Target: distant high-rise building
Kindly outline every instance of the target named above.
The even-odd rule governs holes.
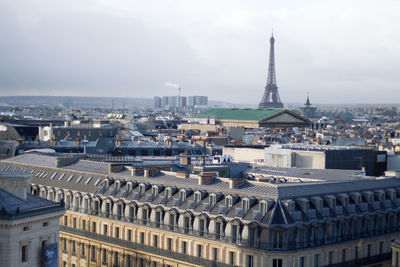
[[[187,106],[193,107],[195,104],[195,97],[194,96],[190,96],[189,95],[188,100]]]
[[[276,82],[275,67],[274,46],[275,38],[274,40],[273,34],[270,39],[270,44],[269,63],[268,72],[267,83],[265,87],[265,91],[262,99],[259,105],[259,109],[272,108],[283,108],[283,105],[280,98],[277,85]]]
[[[161,98],[157,96],[155,96],[154,99],[154,107],[157,109],[161,108]]]

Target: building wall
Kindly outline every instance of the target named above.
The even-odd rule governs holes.
[[[224,155],[228,155],[232,156],[233,160],[236,162],[241,162],[252,163],[257,162],[261,163],[264,162],[264,157],[265,159],[264,153],[264,149],[262,148],[232,147],[223,147],[223,150],[222,154]]]
[[[58,234],[59,228],[59,218],[61,213],[57,214],[53,214],[50,216],[43,215],[14,221],[0,221],[0,261],[2,267],[13,267],[17,266],[26,267],[37,267],[41,266],[41,260],[40,256],[42,241],[44,241],[48,244],[59,242]],[[27,262],[22,262],[22,245],[28,245],[27,254]]]
[[[306,151],[293,151],[296,155],[296,162],[295,166],[298,168],[302,168],[321,169],[325,169],[325,154],[324,152]]]

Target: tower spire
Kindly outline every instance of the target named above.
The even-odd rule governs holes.
[[[275,63],[274,46],[275,40],[273,36],[273,30],[270,39],[269,63],[268,69],[267,84],[266,83],[264,94],[262,99],[259,105],[259,109],[272,108],[283,108],[283,104],[282,103],[278,92],[278,88],[276,82],[275,67]]]

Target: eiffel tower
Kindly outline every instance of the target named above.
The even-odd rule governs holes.
[[[275,67],[274,44],[275,40],[272,33],[270,40],[270,44],[269,63],[268,72],[267,83],[265,87],[265,91],[262,99],[258,107],[259,109],[274,108],[283,108],[283,104],[282,103],[278,92],[278,88],[276,82]]]

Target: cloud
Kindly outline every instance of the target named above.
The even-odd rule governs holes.
[[[5,0],[0,3],[0,35],[4,37],[0,43],[0,95],[21,94],[151,97],[166,94],[165,81],[175,81],[184,85],[182,95],[207,95],[212,99],[257,104],[262,96],[266,79],[270,31],[274,29],[275,40],[277,82],[283,102],[303,101],[308,90],[314,103],[347,102],[389,102],[400,98],[400,46],[400,31],[396,12],[400,6],[400,1],[385,1],[378,5],[372,1],[339,1],[331,2],[309,1],[254,1],[250,2],[236,1],[126,1],[122,0],[68,1],[39,0],[34,2]]]

